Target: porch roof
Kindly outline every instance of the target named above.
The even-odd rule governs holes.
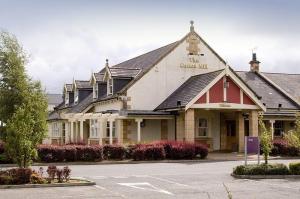
[[[195,97],[211,82],[223,71],[223,70],[224,69],[212,72],[198,75],[194,76],[191,77],[176,90],[165,100],[154,110],[174,109],[177,108],[184,107]],[[181,102],[181,106],[178,106],[177,103],[179,101]]]

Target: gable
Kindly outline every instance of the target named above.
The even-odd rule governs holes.
[[[220,79],[209,89],[201,96],[199,98],[195,103],[196,104],[217,103],[227,103],[236,104],[251,105],[255,105],[255,103],[243,90],[243,89],[234,82],[233,79],[228,76],[225,75]],[[206,96],[209,95],[209,97]]]

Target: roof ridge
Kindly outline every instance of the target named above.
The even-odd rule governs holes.
[[[276,74],[291,75],[300,75],[300,73],[293,74],[291,73],[287,73],[281,72],[283,73],[277,72],[260,72],[258,73],[267,74]],[[237,70],[234,71],[237,72],[253,72],[251,71]]]
[[[180,41],[176,41],[174,42],[173,42],[158,48],[147,52],[137,56],[124,61],[114,65],[109,68],[114,68],[112,67],[117,66],[121,64],[129,61],[140,57],[146,55],[155,51],[171,45],[176,43]]]
[[[225,68],[221,69],[220,69],[212,71],[205,73],[203,73],[191,76],[189,79],[195,77],[203,75],[211,74],[212,73],[220,71],[225,70]]]
[[[110,67],[110,69],[117,69],[130,70],[141,70],[141,68],[128,68],[116,67],[112,67],[114,66]]]

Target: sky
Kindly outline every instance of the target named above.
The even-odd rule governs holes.
[[[24,1],[12,0],[0,0],[0,29],[15,34],[29,56],[29,62],[26,66],[26,70],[33,79],[40,80],[48,93],[62,93],[63,83],[71,83],[73,79],[85,80],[90,79],[91,73],[100,71],[105,65],[105,59],[109,59],[109,64],[113,65],[180,39],[189,32],[190,20],[194,21],[195,31],[232,67],[236,70],[249,70],[249,62],[254,48],[261,65],[260,71],[269,72],[300,73],[300,1],[294,0],[253,0],[249,1],[231,0],[188,0],[176,1],[166,0],[162,1],[156,0],[147,1],[139,0],[118,0],[103,1],[97,0],[28,0]]]

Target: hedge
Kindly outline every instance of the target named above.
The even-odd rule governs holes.
[[[162,160],[166,158],[165,150],[164,150],[163,146],[155,145],[141,145],[139,146],[133,150],[132,158],[135,160]]]
[[[289,170],[287,166],[283,164],[261,164],[259,165],[255,164],[252,164],[248,165],[242,165],[238,166],[233,169],[233,174],[240,175],[287,175],[289,174]]]
[[[0,183],[1,185],[6,184],[26,184],[30,182],[30,178],[32,174],[32,170],[29,168],[14,168],[12,169],[7,170],[3,171],[0,171]]]
[[[296,163],[290,163],[289,166],[290,173],[293,175],[300,175],[300,162]]]
[[[115,160],[123,160],[125,158],[126,154],[126,150],[124,146],[118,145],[104,145],[103,147],[103,151],[104,159]]]
[[[38,155],[39,159],[43,162],[61,162],[65,161],[69,162],[76,161],[100,161],[104,158],[103,157],[102,147],[97,145],[93,146],[81,145],[65,145],[61,146],[49,145],[42,145],[38,146]]]

